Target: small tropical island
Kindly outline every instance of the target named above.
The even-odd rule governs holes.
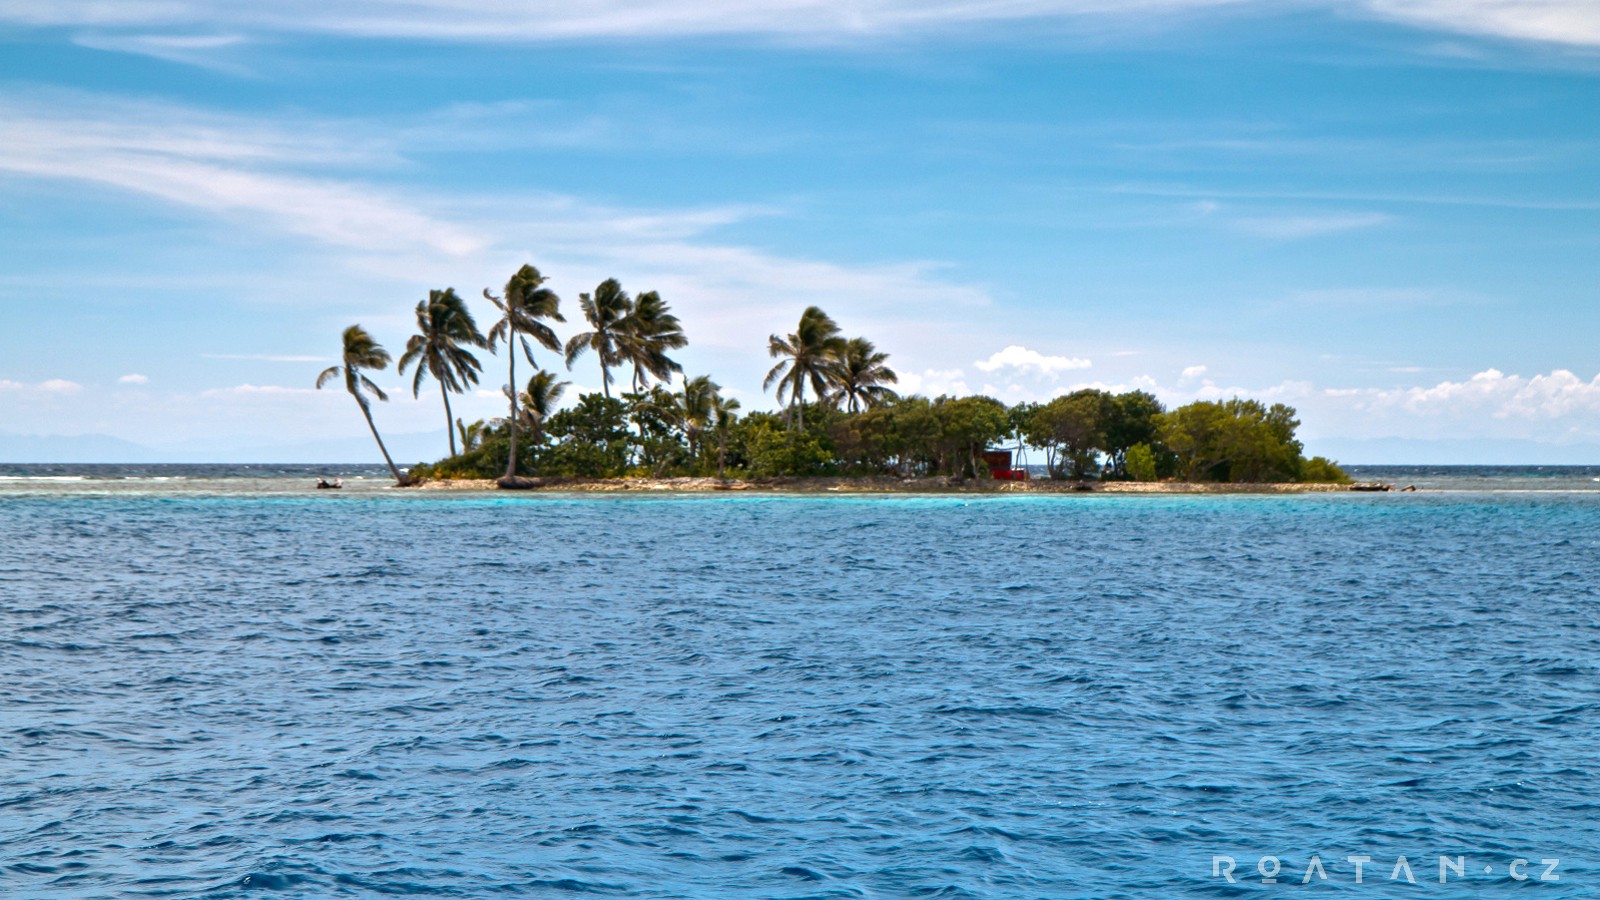
[[[581,329],[562,342],[551,323],[566,323],[560,301],[537,268],[525,264],[498,290],[483,290],[497,317],[485,333],[455,289],[434,290],[415,306],[417,328],[395,364],[418,397],[431,378],[439,390],[450,455],[402,470],[391,458],[373,418],[372,401],[389,397],[366,373],[385,370],[395,359],[359,324],[344,329],[340,364],[325,369],[315,381],[319,389],[339,381],[354,399],[398,486],[583,490],[1029,490],[1148,492],[1335,490],[1361,488],[1331,459],[1304,456],[1294,408],[1245,398],[1195,402],[1169,410],[1150,392],[1081,389],[1042,403],[1005,404],[989,396],[902,396],[887,355],[865,337],[848,337],[819,306],[807,307],[791,332],[770,334],[766,349],[775,362],[764,381],[782,409],[746,412],[708,375],[686,376],[671,354],[689,344],[681,323],[655,290],[631,295],[613,278],[577,298]],[[497,355],[504,349],[506,416],[469,423],[453,416],[450,397],[476,386],[485,372],[476,351]],[[598,366],[602,389],[561,407],[570,383],[539,362],[542,354],[568,371],[588,357]],[[1029,452],[1049,477],[1030,479]]]

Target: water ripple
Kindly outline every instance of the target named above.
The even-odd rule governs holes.
[[[1423,877],[1438,854],[1564,859],[1561,883],[1524,885],[1542,897],[1594,895],[1600,854],[1594,738],[1600,731],[1599,498],[1592,495],[1343,497],[780,497],[520,498],[153,496],[0,497],[0,890],[28,897],[618,896],[623,897],[1067,897],[1228,895],[1210,874],[1212,855],[1281,855],[1287,868],[1364,852],[1380,861],[1408,853]],[[1353,896],[1362,889],[1332,870],[1326,893]],[[1511,890],[1503,876],[1474,889]]]

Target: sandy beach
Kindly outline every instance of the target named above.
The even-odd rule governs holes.
[[[1081,493],[1110,494],[1267,494],[1351,492],[1352,485],[1291,483],[1084,482],[1044,480],[1021,481],[959,480],[946,478],[842,477],[781,478],[750,480],[722,480],[706,477],[648,478],[630,477],[614,479],[529,478],[521,491],[550,492],[640,493],[649,492],[695,493],[710,492],[891,494],[896,493],[958,493],[981,494],[1012,493],[1066,494]],[[495,479],[430,479],[414,487],[423,490],[450,491],[500,491]]]

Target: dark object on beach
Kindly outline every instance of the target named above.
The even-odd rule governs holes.
[[[516,490],[524,490],[542,487],[544,483],[542,479],[536,477],[518,476],[501,476],[496,482],[499,489]]]
[[[319,490],[333,490],[342,489],[342,479],[336,479],[331,482],[324,478],[319,477],[315,486]]]
[[[1392,490],[1392,486],[1385,483],[1354,483],[1349,486],[1349,490],[1363,492],[1387,492]]]
[[[1088,481],[1080,479],[1073,482],[1070,489],[1075,492],[1090,492],[1095,490],[1094,486]]]
[[[1403,492],[1415,492],[1419,489],[1414,485],[1409,485],[1404,488],[1400,489],[1402,493]]]

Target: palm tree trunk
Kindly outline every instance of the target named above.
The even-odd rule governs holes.
[[[450,441],[450,455],[453,457],[458,455],[454,429],[453,426],[454,422],[448,397],[448,392],[442,379],[440,382],[441,392],[444,403],[447,423],[447,431]]]
[[[797,411],[798,429],[803,433],[804,425],[803,417],[804,407],[804,402],[805,382],[803,377],[799,382],[796,394],[796,403]]]
[[[725,478],[725,441],[726,437],[725,432],[719,431],[718,450],[718,479],[721,480]]]
[[[506,466],[505,478],[514,478],[516,473],[517,431],[518,414],[517,403],[518,392],[516,384],[515,363],[517,349],[516,342],[516,328],[513,320],[508,330],[509,337],[507,344],[509,359],[509,369],[510,417],[508,421],[509,435],[507,468]]]
[[[409,482],[408,477],[401,473],[392,460],[376,428],[368,406],[357,398],[358,404],[361,408],[370,430],[394,478],[399,486],[406,486]]]

